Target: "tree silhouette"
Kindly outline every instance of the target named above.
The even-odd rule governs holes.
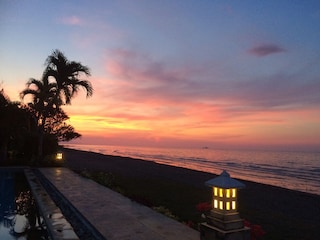
[[[91,75],[90,71],[88,67],[83,65],[79,62],[71,61],[68,60],[61,51],[56,50],[47,58],[46,62],[47,66],[43,76],[46,78],[53,77],[55,80],[57,85],[60,98],[63,104],[71,104],[71,100],[78,92],[81,87],[86,91],[87,98],[93,95],[93,89],[91,84],[89,81],[80,79],[83,75],[87,76]]]
[[[32,126],[32,122],[31,118],[29,114],[25,109],[21,107],[20,102],[13,102],[5,95],[3,88],[0,92],[0,153],[0,162],[6,162],[8,156],[8,152],[10,149],[12,154],[15,150],[16,153],[19,148],[21,148],[24,143],[24,138],[27,133],[31,130]]]
[[[44,127],[46,133],[51,135],[55,137],[58,141],[68,141],[72,139],[77,138],[81,136],[79,133],[75,132],[74,128],[70,125],[65,123],[65,121],[69,119],[68,115],[61,109],[58,110],[56,114],[47,119],[47,120]]]
[[[32,78],[26,84],[27,88],[23,90],[20,94],[22,99],[27,95],[31,95],[32,99],[32,103],[29,104],[29,107],[33,110],[36,122],[38,126],[38,155],[39,161],[43,156],[43,143],[44,133],[45,129],[44,128],[46,121],[50,116],[54,115],[58,112],[60,107],[62,103],[58,96],[57,84],[53,82],[50,83],[46,77],[44,77],[40,80]]]
[[[46,67],[42,76],[41,80],[39,80],[32,78],[27,82],[27,87],[20,94],[22,100],[27,95],[31,95],[32,100],[29,106],[34,112],[39,131],[38,144],[38,161],[42,160],[43,156],[43,149],[44,133],[56,137],[57,140],[70,140],[78,137],[81,135],[74,131],[74,128],[64,122],[68,117],[61,108],[62,105],[71,104],[71,100],[79,91],[82,87],[86,92],[86,96],[89,97],[93,95],[93,89],[91,83],[87,80],[81,79],[82,76],[90,76],[90,69],[78,62],[68,60],[61,51],[56,50],[45,60]]]

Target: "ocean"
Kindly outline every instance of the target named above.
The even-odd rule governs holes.
[[[211,149],[205,148],[201,149],[163,148],[135,147],[119,146],[97,145],[64,144],[64,146],[69,148],[94,152],[110,155],[123,156],[141,159],[148,161],[153,161],[158,163],[192,169],[216,174],[220,174],[222,170],[226,170],[230,173],[231,177],[277,186],[289,189],[320,195],[320,152],[277,151],[260,151],[238,150],[225,150]]]

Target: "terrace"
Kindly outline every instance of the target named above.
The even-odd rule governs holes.
[[[107,188],[100,185],[89,179],[84,178],[65,168],[42,168],[34,170],[27,168],[24,172],[29,184],[40,213],[49,235],[53,239],[115,239],[156,239],[173,239],[199,239],[199,232],[192,229],[149,208],[141,205]],[[10,171],[9,168],[1,168],[1,172]]]

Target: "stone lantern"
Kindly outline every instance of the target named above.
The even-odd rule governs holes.
[[[206,223],[200,224],[201,240],[213,240],[217,239],[234,240],[239,240],[237,239],[245,240],[250,239],[250,229],[244,226],[244,221],[240,217],[238,211],[237,193],[238,189],[246,187],[245,185],[239,181],[231,178],[228,172],[224,170],[219,176],[210,180],[205,183],[208,186],[212,188],[212,208],[209,214],[206,215]]]

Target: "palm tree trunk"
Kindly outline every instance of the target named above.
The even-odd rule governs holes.
[[[0,147],[0,163],[6,163],[7,159],[8,149],[8,142],[5,138],[2,142],[1,146]]]
[[[38,163],[42,162],[43,158],[43,138],[44,134],[42,130],[39,131],[38,142]]]
[[[44,133],[44,125],[45,119],[40,119],[42,120],[39,124],[38,141],[38,151],[37,162],[38,164],[42,162],[43,160],[43,149]]]

